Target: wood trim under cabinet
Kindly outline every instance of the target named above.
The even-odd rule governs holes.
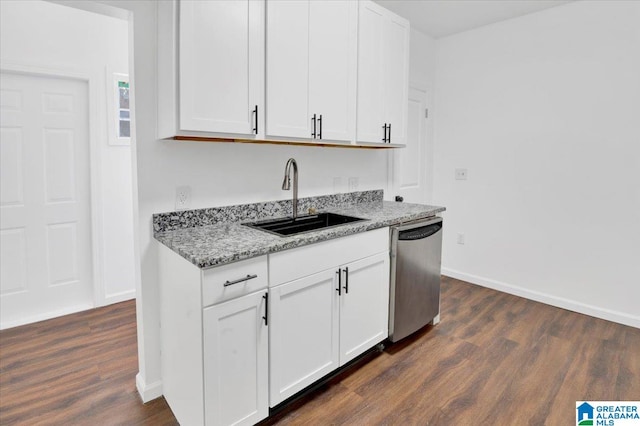
[[[357,144],[308,141],[309,142],[301,141],[267,140],[248,139],[238,138],[223,138],[194,136],[175,136],[164,140],[188,141],[197,142],[233,143],[273,144],[280,145],[288,145],[335,148],[379,149],[403,148],[407,145],[402,144],[382,143],[355,143]]]

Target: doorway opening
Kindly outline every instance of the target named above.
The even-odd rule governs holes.
[[[27,2],[0,2],[0,25],[2,46],[0,50],[1,100],[0,112],[2,187],[0,204],[1,232],[0,330],[135,298],[138,265],[135,250],[135,217],[137,213],[135,147],[135,116],[132,105],[133,76],[129,75],[132,55],[129,12],[94,2],[64,2],[31,1]]]

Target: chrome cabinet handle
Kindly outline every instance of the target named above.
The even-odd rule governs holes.
[[[252,274],[254,275],[247,275],[246,277],[237,279],[232,281],[228,281],[228,280],[222,285],[225,287],[229,286],[254,279],[258,277],[256,274]]]

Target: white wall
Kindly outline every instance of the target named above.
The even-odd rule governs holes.
[[[0,1],[1,15],[0,59],[3,65],[14,64],[81,73],[95,79],[97,89],[95,103],[97,107],[99,159],[98,167],[100,210],[98,217],[102,224],[102,241],[100,247],[103,266],[101,273],[104,289],[103,294],[97,295],[99,304],[117,302],[135,297],[132,201],[131,150],[129,146],[108,146],[106,98],[106,78],[111,84],[111,77],[106,75],[106,66],[113,72],[128,73],[128,21],[83,11],[47,2],[34,0],[30,1]]]
[[[436,66],[436,52],[437,44],[436,40],[429,36],[412,28],[410,35],[410,75],[409,73],[410,84],[432,88],[435,82]]]
[[[148,183],[148,194],[154,201],[154,213],[175,210],[175,186],[187,185],[192,188],[192,208],[206,207],[291,198],[292,193],[281,189],[285,165],[289,157],[297,159],[299,170],[299,197],[303,197],[333,193],[333,177],[341,177],[341,184],[335,192],[348,192],[348,177],[359,177],[359,190],[380,189],[386,187],[386,151],[336,148],[303,147],[276,145],[209,143],[160,140],[144,152],[146,157],[155,159],[146,167],[153,167],[153,181]]]
[[[640,2],[612,1],[576,2],[438,40],[436,96],[435,203],[448,207],[443,258],[444,273],[463,279],[577,311],[640,327],[640,76]],[[454,168],[468,168],[468,181],[454,181]],[[456,245],[456,233],[466,233],[466,245]]]

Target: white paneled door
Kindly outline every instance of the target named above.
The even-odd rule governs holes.
[[[1,234],[0,328],[6,328],[93,307],[93,298],[91,255],[88,106],[88,91],[86,82],[65,79],[7,73],[0,74],[0,154],[1,176],[0,209]]]
[[[429,168],[427,130],[428,118],[426,117],[427,101],[426,91],[412,87],[409,90],[406,147],[402,149],[393,150],[393,196],[403,196],[405,202],[416,203],[427,203],[429,197],[427,185],[427,179]]]

